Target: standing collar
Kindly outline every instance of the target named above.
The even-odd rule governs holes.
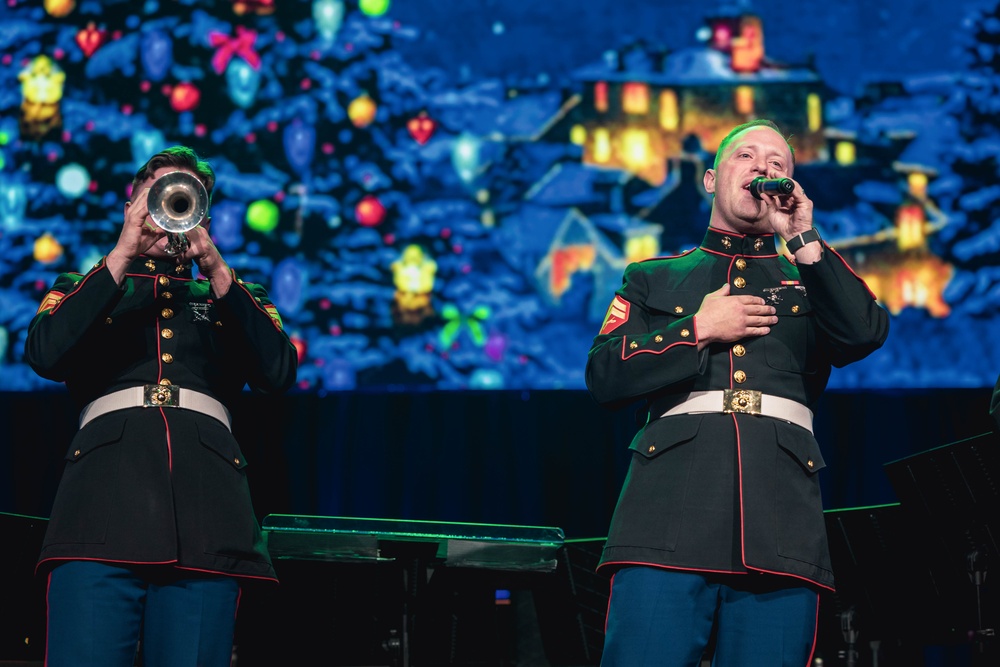
[[[704,250],[718,254],[730,256],[740,255],[751,256],[773,256],[777,254],[774,234],[754,235],[747,235],[720,230],[709,226],[700,247]]]

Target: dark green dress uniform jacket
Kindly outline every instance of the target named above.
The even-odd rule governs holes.
[[[180,408],[134,407],[103,414],[80,429],[70,445],[39,560],[40,567],[69,559],[90,559],[127,564],[173,564],[182,568],[254,578],[276,578],[252,506],[246,476],[246,460],[228,427],[210,416]],[[172,262],[140,257],[129,267],[124,284],[119,288],[102,260],[88,274],[62,274],[46,296],[30,326],[25,349],[26,359],[40,376],[65,383],[78,408],[113,391],[159,382],[197,391],[230,405],[246,385],[264,392],[283,392],[294,383],[298,357],[264,288],[236,279],[225,297],[213,299],[207,280],[194,280],[189,268],[178,269]]]
[[[888,317],[862,280],[826,245],[820,262],[798,267],[776,252],[774,236],[743,236],[709,228],[700,247],[680,256],[630,264],[589,354],[586,372],[587,387],[597,402],[612,407],[666,395],[709,390],[748,389],[790,399],[812,408],[827,384],[831,369],[861,359],[881,346],[888,333]],[[599,568],[641,564],[704,572],[741,573],[752,571],[790,575],[825,588],[834,587],[817,474],[825,465],[815,438],[807,429],[775,418],[746,414],[725,414],[717,413],[652,416],[631,443],[632,461],[615,511]],[[767,335],[697,349],[698,333],[694,316],[706,295],[729,282],[731,293],[761,296],[777,309],[778,322]]]

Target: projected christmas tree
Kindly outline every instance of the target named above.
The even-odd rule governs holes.
[[[41,385],[19,361],[24,331],[44,291],[58,271],[87,271],[116,240],[128,184],[135,170],[155,151],[174,144],[189,145],[213,163],[218,179],[211,212],[213,239],[240,276],[267,286],[300,353],[300,389],[327,390],[429,384],[439,388],[556,387],[582,369],[586,349],[560,367],[523,333],[548,319],[529,278],[514,272],[498,258],[489,210],[485,144],[464,129],[464,120],[497,101],[474,86],[456,90],[440,72],[412,69],[396,46],[418,34],[388,17],[388,0],[278,2],[95,2],[10,0],[4,10],[0,141],[5,165],[0,173],[0,273],[9,284],[0,284],[2,347],[8,389]]]

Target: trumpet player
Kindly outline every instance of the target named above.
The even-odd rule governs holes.
[[[24,357],[40,376],[64,383],[80,410],[79,428],[70,445],[36,569],[48,578],[46,666],[167,667],[190,665],[229,667],[240,587],[250,580],[276,580],[251,502],[246,475],[247,462],[231,430],[230,407],[245,387],[272,395],[288,390],[296,379],[297,355],[263,286],[240,280],[210,239],[208,215],[184,233],[183,249],[170,248],[172,237],[151,217],[153,185],[167,173],[184,172],[210,197],[215,179],[211,166],[186,147],[173,147],[152,156],[136,173],[117,244],[87,274],[69,273],[58,276],[30,323]],[[191,275],[194,261],[205,280]]]

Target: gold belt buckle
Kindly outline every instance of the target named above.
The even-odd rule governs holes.
[[[179,387],[175,385],[148,384],[143,386],[143,407],[177,407],[179,402]]]
[[[762,392],[754,390],[736,389],[725,389],[723,400],[723,413],[732,413],[737,412],[751,414],[760,414],[761,410],[761,402]]]

